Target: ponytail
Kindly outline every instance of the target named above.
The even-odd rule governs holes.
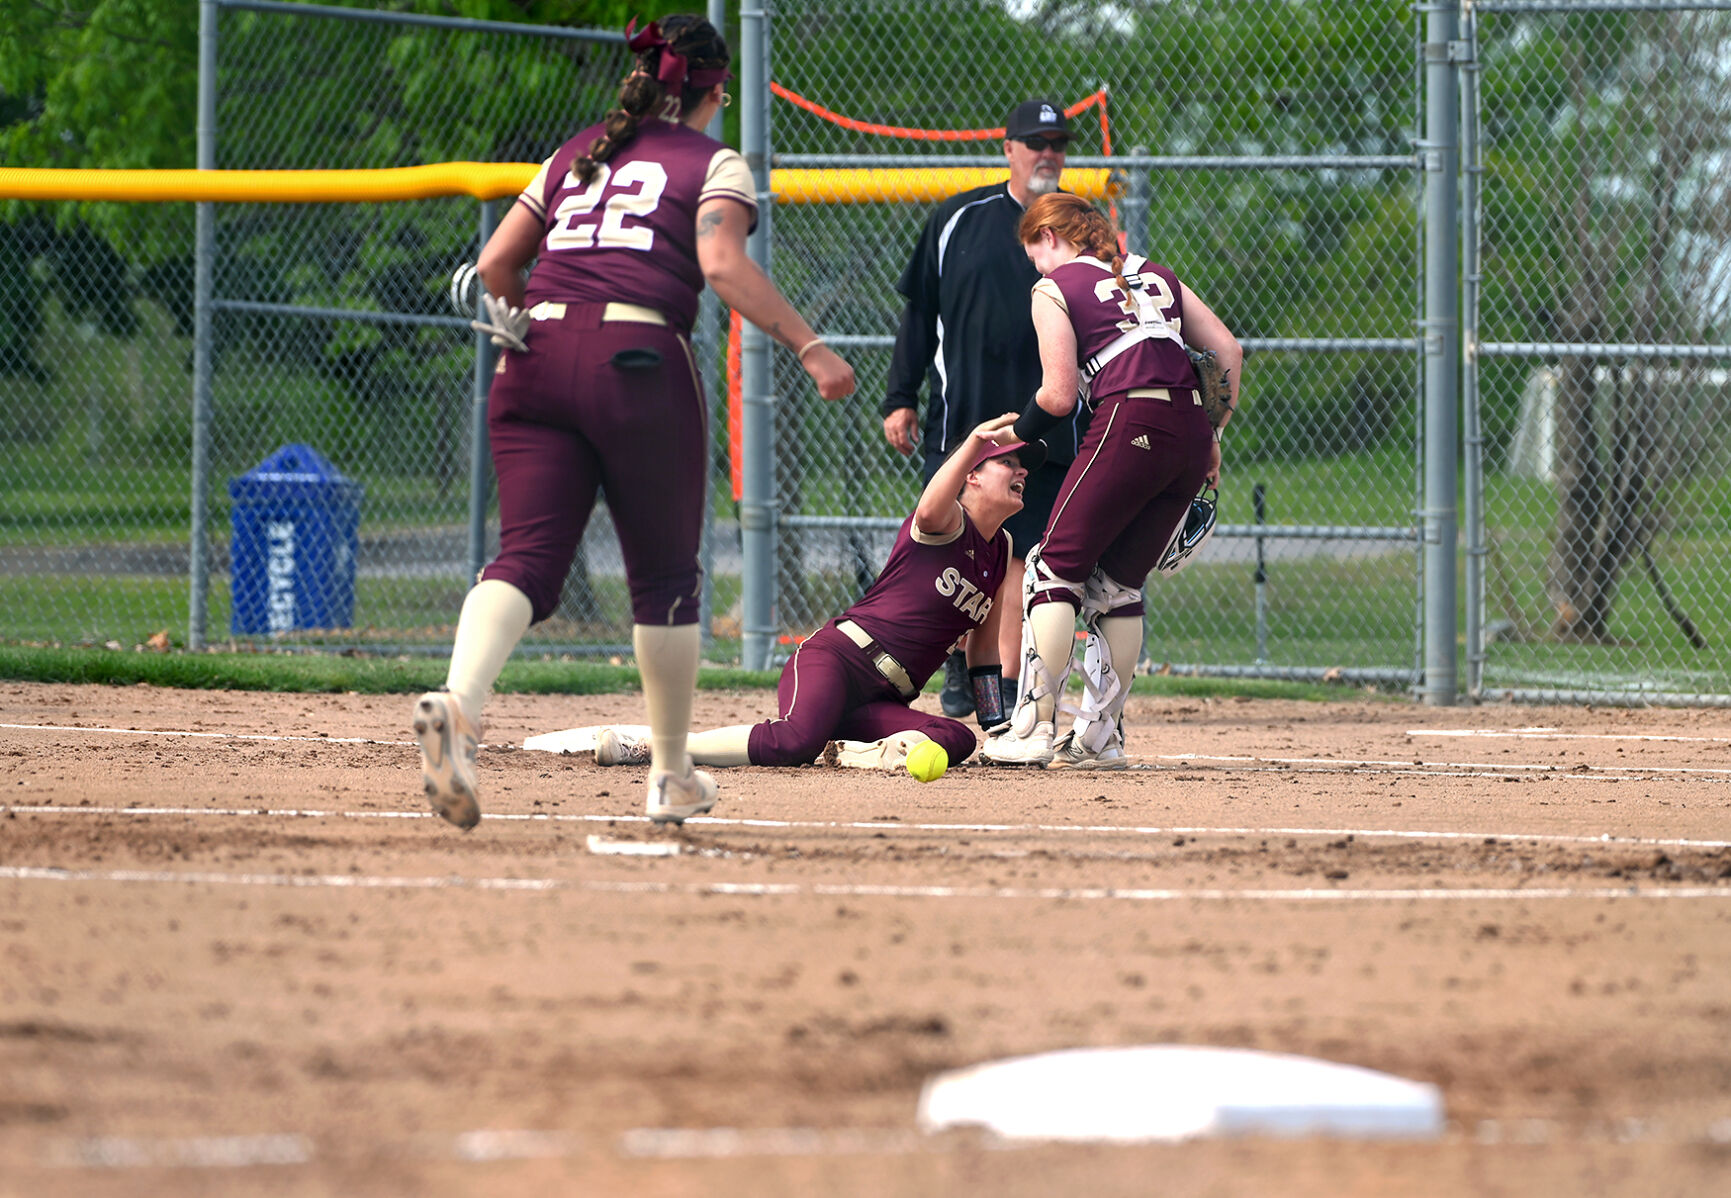
[[[605,113],[603,132],[592,141],[586,153],[573,162],[572,171],[585,186],[593,181],[601,164],[609,160],[635,137],[643,121],[656,115],[675,121],[698,104],[711,87],[728,77],[729,50],[724,39],[707,20],[694,14],[674,14],[636,33],[635,20],[626,28],[627,44],[637,60],[619,87],[618,107]]]
[[[1121,303],[1126,313],[1133,311],[1130,288],[1123,273],[1124,257],[1120,245],[1118,232],[1110,219],[1087,201],[1071,193],[1053,192],[1035,199],[1025,213],[1018,227],[1019,240],[1025,245],[1038,241],[1043,230],[1049,229],[1087,254],[1106,264],[1113,273],[1124,298]]]

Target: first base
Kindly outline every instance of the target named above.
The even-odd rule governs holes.
[[[927,1133],[958,1127],[979,1127],[1008,1139],[1092,1141],[1177,1141],[1210,1136],[1250,1135],[1425,1139],[1439,1137],[1445,1125],[1439,1088],[1354,1066],[1262,1051],[1175,1045],[1065,1050],[983,1064],[939,1075],[927,1081],[919,1101],[918,1121]]]
[[[599,725],[575,728],[528,737],[522,745],[525,749],[564,753],[594,752],[598,735],[605,727],[614,727],[625,733],[646,739],[651,735],[651,729],[646,725]]]

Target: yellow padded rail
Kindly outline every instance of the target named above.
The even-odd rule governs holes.
[[[538,164],[451,162],[414,167],[370,170],[272,170],[251,171],[43,169],[0,167],[0,199],[127,202],[339,203],[391,201],[462,195],[483,199],[514,197],[534,177]],[[1004,180],[1008,171],[1000,168],[964,167],[924,169],[783,169],[772,171],[771,185],[777,204],[936,202],[967,189]],[[1065,188],[1094,201],[1118,194],[1106,168],[1084,168],[1065,171]]]
[[[466,194],[482,200],[517,195],[533,176],[537,165],[454,162],[415,167],[371,170],[296,170],[292,171],[102,170],[0,168],[0,199],[148,202],[192,201],[198,202],[299,203],[393,201]]]

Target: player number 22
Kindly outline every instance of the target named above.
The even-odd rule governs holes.
[[[619,248],[647,251],[653,247],[654,229],[627,220],[646,218],[655,210],[669,181],[663,166],[655,161],[635,160],[616,170],[602,163],[591,183],[562,200],[555,211],[555,223],[547,238],[548,250],[599,248]],[[592,219],[598,207],[602,210],[599,221]]]

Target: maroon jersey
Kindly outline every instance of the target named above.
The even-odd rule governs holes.
[[[1132,290],[1128,301],[1109,266],[1094,257],[1081,256],[1059,267],[1035,285],[1034,290],[1053,297],[1068,314],[1077,339],[1078,365],[1084,365],[1126,332],[1140,327],[1162,333],[1133,345],[1107,362],[1093,380],[1090,392],[1094,399],[1138,387],[1197,387],[1197,380],[1182,343],[1182,289],[1174,272],[1135,254],[1125,258],[1124,275]]]
[[[1001,529],[990,539],[984,538],[964,510],[961,530],[941,544],[914,536],[912,515],[904,521],[884,567],[866,593],[843,615],[868,631],[875,641],[901,664],[915,686],[920,687],[943,663],[955,641],[986,621],[1012,551],[1009,535]]]
[[[581,185],[569,169],[603,131],[599,124],[584,130],[549,157],[518,201],[542,220],[546,233],[526,287],[526,307],[542,301],[633,303],[661,311],[681,331],[691,330],[704,281],[696,253],[696,211],[703,201],[723,195],[749,207],[755,229],[756,205],[751,177],[741,155],[716,140],[677,123],[646,118],[634,137],[599,167],[590,185]]]

